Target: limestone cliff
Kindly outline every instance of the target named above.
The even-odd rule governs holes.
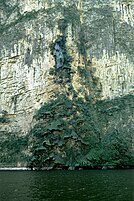
[[[120,163],[121,157],[124,162],[123,165],[128,164],[133,153],[134,111],[133,103],[134,103],[134,42],[134,4],[133,0],[65,0],[1,0],[0,3],[0,159],[1,166],[6,165],[25,165],[28,160],[32,160],[31,165],[43,167],[41,166],[52,165],[47,161],[59,161],[55,163],[70,166],[83,164],[88,165],[100,163],[111,163],[103,155],[93,156],[100,151],[98,147],[103,144],[103,150],[112,147],[114,153],[114,146],[119,146],[119,142],[111,145],[112,140],[121,141],[122,145],[113,158],[117,158],[116,163]],[[49,149],[48,154],[44,156],[44,149]],[[60,159],[55,159],[54,152],[56,156],[61,153]],[[36,150],[38,146],[42,147],[41,152]],[[58,138],[61,145],[54,143]],[[71,153],[75,153],[74,155],[68,154],[64,147]],[[50,158],[42,162],[43,157]],[[74,158],[79,158],[73,165]],[[75,144],[78,149],[73,151]],[[98,156],[98,161],[92,160]],[[103,161],[98,162],[102,157]],[[50,142],[50,138],[54,141]],[[96,146],[95,150],[92,149]]]

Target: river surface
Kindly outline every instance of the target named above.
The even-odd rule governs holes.
[[[134,201],[134,170],[87,170],[83,171],[38,171],[40,172],[32,171],[0,171],[0,201]]]

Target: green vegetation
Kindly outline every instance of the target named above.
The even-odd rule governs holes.
[[[32,155],[29,166],[39,169],[45,167],[50,167],[54,168],[61,167],[84,167],[93,168],[100,167],[98,168],[107,167],[114,167],[122,168],[128,166],[130,167],[134,165],[134,155],[131,145],[132,147],[131,130],[128,134],[123,132],[127,132],[122,130],[122,126],[123,122],[120,122],[120,127],[107,129],[106,133],[102,133],[103,129],[100,128],[105,126],[106,121],[108,121],[107,117],[104,115],[109,115],[108,111],[113,115],[119,112],[119,108],[116,108],[113,104],[113,111],[112,109],[106,111],[106,114],[105,113],[104,107],[102,111],[102,106],[97,105],[97,109],[93,108],[90,103],[86,102],[81,98],[76,98],[73,100],[71,100],[61,93],[56,99],[44,104],[36,114],[34,118],[36,119],[37,123],[30,132],[30,136],[32,135],[33,140]],[[100,112],[96,113],[98,109],[101,110],[102,116],[102,120],[101,117]],[[97,124],[95,121],[95,114],[98,118]],[[120,112],[123,112],[123,107]]]
[[[88,152],[89,147],[93,147],[94,145],[98,143],[98,135],[99,135],[98,131],[95,127],[93,120],[90,113],[88,109],[88,103],[86,106],[81,98],[77,98],[72,102],[68,97],[62,94],[55,99],[51,101],[43,106],[41,108],[36,114],[34,118],[39,122],[32,128],[30,135],[34,136],[33,137],[33,145],[32,152],[33,154],[30,165],[35,167],[40,168],[44,166],[56,166],[60,165],[69,166],[75,166],[81,163],[82,157],[84,155]]]
[[[130,114],[130,108],[133,109],[133,103],[134,101],[133,96],[128,96],[118,99],[106,101],[100,101],[96,102],[94,96],[89,97],[87,91],[89,90],[91,95],[92,95],[91,91],[97,86],[98,79],[94,77],[92,73],[85,68],[78,66],[77,70],[80,78],[80,83],[83,87],[80,92],[85,96],[83,98],[79,96],[79,91],[76,92],[72,84],[72,78],[73,72],[70,59],[63,68],[59,69],[52,67],[49,72],[52,82],[59,86],[61,91],[54,92],[53,97],[55,97],[43,105],[36,113],[34,117],[36,123],[29,133],[30,142],[32,146],[31,151],[31,155],[28,166],[32,168],[40,169],[50,167],[54,169],[61,168],[77,168],[81,167],[86,168],[101,168],[105,167],[116,168],[129,166],[130,167],[134,165],[134,159],[132,147],[132,131],[127,131],[129,125],[123,128],[123,125],[128,121],[124,117],[124,110]],[[63,50],[65,50],[65,57],[67,53],[66,48],[66,41],[64,37],[60,36],[51,47],[52,55],[55,43],[60,40]],[[122,120],[118,119],[118,115],[122,116]],[[127,106],[128,102],[130,107],[127,111]],[[101,88],[98,95],[101,91]]]
[[[27,137],[23,136],[19,137],[18,133],[12,133],[1,131],[0,134],[1,138],[0,143],[0,164],[4,164],[8,165],[17,164],[19,162],[24,162],[28,159],[27,158],[25,151],[27,150],[28,143],[28,141]]]
[[[45,36],[41,37],[44,33],[44,25],[52,31],[57,24],[61,35],[50,45],[51,52],[54,57],[54,47],[58,43],[62,51],[63,57],[62,68],[57,69],[56,66],[51,68],[49,72],[51,81],[59,87],[59,91],[53,93],[53,98],[43,105],[36,113],[34,117],[35,124],[29,133],[29,145],[31,147],[31,155],[28,159],[28,167],[40,169],[46,167],[59,168],[70,167],[77,168],[82,167],[87,168],[119,167],[134,166],[134,153],[132,145],[133,131],[134,96],[127,96],[117,99],[105,101],[96,101],[100,94],[101,88],[97,89],[98,80],[90,68],[92,64],[92,58],[91,61],[87,59],[87,53],[91,52],[91,56],[101,58],[104,48],[110,57],[116,50],[125,51],[126,55],[133,55],[133,30],[130,24],[120,22],[120,17],[118,12],[113,17],[113,8],[107,5],[102,4],[102,1],[99,1],[98,6],[83,8],[83,11],[78,10],[76,5],[71,0],[65,7],[62,3],[57,3],[52,7],[46,9],[44,8],[37,11],[27,12],[21,15],[17,7],[10,6],[6,8],[6,2],[2,0],[0,4],[6,11],[7,20],[16,7],[18,10],[17,18],[8,23],[0,24],[1,40],[6,49],[11,49],[12,44],[21,39],[27,37],[25,31],[26,28],[25,23],[31,21],[34,31],[38,33],[41,29],[41,35],[39,32],[40,45],[35,46],[35,42],[33,42],[33,52],[39,54],[46,49],[40,48],[45,46]],[[0,142],[0,163],[15,163],[21,159],[25,161],[26,157],[25,150],[27,150],[28,142],[27,137],[19,137],[18,134],[8,133],[0,133],[4,137]],[[67,30],[68,26],[72,29],[72,35],[73,45],[76,45],[76,50],[83,58],[85,66],[74,67],[79,77],[80,87],[77,92],[72,83],[73,76],[75,72],[72,66],[73,56],[69,54],[66,45],[68,34]],[[13,106],[16,111],[17,96],[12,97]],[[8,120],[5,114],[0,119],[0,123],[6,123]],[[34,36],[31,34],[31,41],[35,40]],[[61,18],[57,17],[60,13]]]
[[[15,5],[11,5],[9,1],[1,0],[0,5],[5,12],[6,17],[4,23],[0,24],[0,29],[1,37],[6,37],[6,42],[4,45],[9,49],[9,46],[21,38],[25,38],[26,34],[25,30],[26,26],[25,25],[30,21],[33,26],[34,31],[38,32],[39,28],[38,26],[40,23],[43,27],[45,22],[47,27],[53,32],[54,31],[54,27],[58,25],[60,32],[66,37],[68,33],[67,28],[69,25],[72,30],[72,34],[73,40],[76,45],[78,49],[80,54],[83,55],[86,65],[87,52],[90,52],[98,58],[101,58],[102,50],[105,49],[109,55],[115,54],[115,52],[119,50],[119,51],[124,53],[128,56],[133,56],[133,46],[134,48],[133,39],[133,29],[131,23],[121,22],[121,17],[119,12],[113,12],[113,7],[107,5],[101,1],[95,3],[98,6],[87,6],[83,0],[83,6],[82,10],[77,8],[78,1],[68,1],[65,7],[61,2],[57,1],[52,4],[52,2],[47,2],[50,7],[46,8],[42,8],[38,10],[34,10],[30,12],[26,12],[23,14],[21,14],[17,1]],[[10,15],[16,11],[16,17],[11,20],[9,20]],[[40,53],[35,47],[33,42],[33,52]],[[127,0],[122,0],[122,2],[127,2]],[[132,58],[128,57],[128,59],[132,60]],[[2,38],[2,41],[5,41],[5,39]],[[43,43],[43,40],[40,42]],[[40,33],[39,36],[40,39]]]

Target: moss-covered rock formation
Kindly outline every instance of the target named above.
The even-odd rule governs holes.
[[[60,168],[64,169],[92,168],[119,168],[134,167],[133,137],[133,124],[132,120],[133,116],[133,112],[134,97],[130,95],[112,100],[102,101],[96,101],[93,97],[91,98],[86,96],[80,98],[74,89],[71,82],[70,68],[60,68],[60,70],[55,67],[51,69],[50,73],[55,84],[60,86],[61,91],[53,93],[53,99],[43,105],[36,113],[34,117],[35,123],[29,134],[31,149],[31,154],[28,166],[36,169],[45,169],[49,168],[56,169]],[[85,75],[82,68],[78,67],[78,70],[81,74],[81,78],[84,82],[83,87],[88,84],[88,88],[91,87],[90,83],[86,82]],[[128,121],[129,114],[131,116]]]
[[[133,122],[134,117],[133,106],[134,84],[133,80],[134,76],[133,66],[134,60],[134,37],[133,33],[134,21],[133,14],[134,6],[134,2],[130,0],[101,0],[97,1],[91,0],[42,0],[38,1],[28,0],[1,0],[0,3],[0,140],[0,166],[12,165],[17,166],[17,164],[24,165],[29,161],[29,166],[37,168],[51,167],[56,168],[61,167],[77,167],[82,166],[87,167],[96,167],[113,166],[118,167],[133,166],[134,133]]]
[[[30,136],[32,136],[32,150],[32,156],[30,160],[29,166],[33,167],[38,169],[46,167],[56,168],[61,167],[76,167],[94,168],[111,167],[115,168],[132,167],[134,166],[134,152],[132,148],[133,123],[125,119],[123,112],[127,113],[126,108],[124,111],[124,106],[120,106],[121,102],[123,104],[125,100],[130,101],[133,105],[134,101],[134,97],[125,97],[121,100],[116,100],[120,103],[115,105],[112,101],[106,102],[98,102],[93,106],[89,101],[85,101],[84,99],[75,97],[77,98],[71,100],[61,93],[56,99],[49,102],[42,106],[40,110],[35,114],[36,123],[30,132]],[[108,106],[110,103],[110,107]],[[120,120],[118,119],[120,116]]]
[[[0,163],[0,167],[13,167],[17,165],[18,167],[25,166],[27,165],[26,160],[28,160],[27,152],[28,146],[28,138],[24,136],[19,136],[19,134],[18,133],[0,132]]]

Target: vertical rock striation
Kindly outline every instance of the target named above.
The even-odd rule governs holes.
[[[35,143],[31,131],[38,122],[46,117],[34,118],[32,117],[40,111],[42,107],[56,100],[67,99],[67,103],[71,101],[75,109],[77,114],[72,114],[75,122],[78,114],[86,114],[78,110],[80,106],[85,104],[86,109],[89,108],[87,114],[91,112],[92,119],[87,119],[92,128],[87,128],[87,132],[85,136],[91,135],[98,139],[93,142],[90,138],[88,141],[96,144],[105,141],[109,141],[104,137],[108,135],[110,141],[114,135],[120,136],[128,142],[130,153],[133,149],[134,113],[133,107],[134,97],[134,27],[134,4],[133,0],[104,0],[100,1],[90,0],[76,0],[72,1],[68,0],[64,1],[60,0],[39,0],[35,1],[31,0],[27,1],[21,0],[1,0],[0,5],[0,159],[0,166],[7,165],[13,166],[20,165],[25,165],[30,155],[31,146]],[[85,152],[80,151],[86,156],[92,150],[90,145]],[[52,128],[54,123],[47,121],[44,124],[46,128],[49,125]],[[81,136],[83,131],[79,132],[74,125],[75,132]],[[82,100],[79,106],[77,98]],[[61,127],[57,121],[54,125]],[[48,129],[51,133],[55,129]],[[53,113],[52,117],[58,118]],[[70,127],[66,125],[66,131]],[[43,166],[41,161],[40,166]],[[66,119],[67,122],[71,120]]]

